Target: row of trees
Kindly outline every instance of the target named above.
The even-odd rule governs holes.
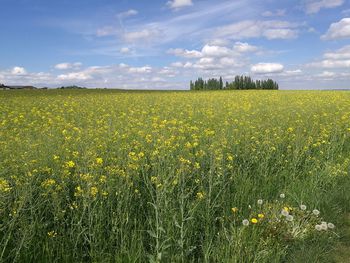
[[[194,83],[191,79],[190,86],[190,90],[248,90],[252,89],[275,90],[279,89],[278,83],[271,79],[263,80],[258,80],[254,81],[251,77],[247,76],[236,76],[234,80],[230,83],[226,81],[225,85],[224,85],[222,77],[218,79],[213,78],[206,81],[199,77]]]

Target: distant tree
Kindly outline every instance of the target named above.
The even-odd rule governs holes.
[[[223,84],[223,80],[221,76],[220,75],[219,84],[219,88],[221,91],[224,87]]]
[[[256,89],[273,90],[278,90],[279,88],[278,83],[271,79],[263,80],[258,80],[254,81],[250,76],[246,76],[240,75],[242,76],[235,76],[234,81],[230,83],[226,81],[225,86],[221,76],[219,79],[212,78],[205,81],[201,78],[199,78],[194,82],[190,80],[190,90],[221,90],[225,89],[232,90],[236,89],[241,90],[252,90]]]

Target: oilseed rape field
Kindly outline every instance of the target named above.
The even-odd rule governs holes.
[[[223,91],[201,92],[155,92],[99,90],[50,90],[46,91],[0,91],[0,262],[331,262],[339,244],[346,245],[346,219],[350,210],[350,92],[340,91]]]

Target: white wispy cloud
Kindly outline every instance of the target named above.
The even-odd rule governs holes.
[[[350,68],[350,44],[332,52],[327,51],[329,52],[324,53],[323,58],[323,59],[318,61],[307,64],[308,67],[325,68],[329,69],[336,68],[340,69],[343,68]]]
[[[271,40],[274,39],[292,39],[298,37],[298,29],[299,25],[295,23],[287,22],[289,21],[271,20],[264,21],[250,20],[246,20],[224,26],[220,27],[216,30],[217,37],[224,37],[232,39],[239,39],[258,38],[263,37]]]
[[[318,13],[321,9],[325,9],[334,8],[338,7],[344,4],[345,0],[308,0],[304,2],[304,9],[307,14],[313,14]]]
[[[70,63],[64,62],[66,63],[60,63],[55,65],[54,68],[60,70],[78,69],[82,66],[82,63],[80,62]]]
[[[119,13],[117,16],[117,17],[122,19],[125,18],[132,16],[134,16],[138,14],[138,11],[134,9],[130,9],[124,12]]]
[[[286,9],[279,9],[275,11],[266,11],[262,13],[262,16],[267,17],[281,17],[286,15]]]

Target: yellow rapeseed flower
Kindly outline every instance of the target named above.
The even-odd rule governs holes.
[[[232,209],[231,207],[231,211],[234,213],[238,212],[238,208],[237,207],[233,207]]]
[[[198,200],[199,198],[200,200],[204,198],[204,193],[202,192],[198,192],[196,195]]]
[[[66,167],[69,168],[74,168],[75,166],[75,162],[73,161],[70,161],[66,162]]]
[[[258,223],[258,220],[256,218],[252,218],[251,221],[251,223],[256,224]]]

